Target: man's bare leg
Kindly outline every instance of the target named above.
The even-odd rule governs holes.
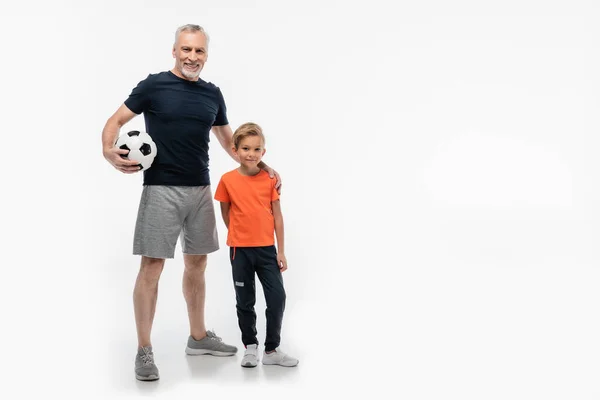
[[[133,293],[134,309],[138,340],[138,347],[140,348],[152,345],[150,337],[156,308],[158,293],[158,285],[165,261],[164,259],[153,258],[142,256],[140,270],[139,270]]]
[[[205,297],[206,293],[205,280],[205,273],[207,262],[207,255],[190,255],[184,254],[185,270],[183,280],[183,292],[187,304],[190,327],[190,337],[187,344],[186,350],[186,354],[191,355],[195,355],[210,354],[216,356],[229,356],[234,355],[237,351],[236,347],[225,343],[213,332],[206,330],[205,323]]]
[[[184,254],[184,260],[185,268],[183,278],[183,292],[187,307],[190,326],[190,334],[194,340],[200,340],[206,337],[205,316],[205,297],[206,293],[205,282],[205,272],[207,264],[207,255],[194,255]]]

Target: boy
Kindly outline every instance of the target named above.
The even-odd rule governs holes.
[[[258,344],[256,327],[255,298],[255,272],[262,285],[266,302],[266,330],[265,346],[262,363],[266,365],[278,365],[292,367],[298,365],[298,360],[286,354],[279,349],[281,328],[286,298],[281,271],[287,270],[287,262],[284,252],[284,235],[283,222],[278,193],[268,174],[257,167],[265,152],[265,140],[261,127],[253,123],[247,123],[240,126],[235,132],[232,139],[232,150],[239,159],[240,167],[223,175],[215,192],[215,199],[220,202],[223,220],[228,229],[227,244],[230,248],[230,258],[236,296],[237,315],[243,343],[246,349],[241,365],[245,367],[255,367],[258,362]],[[277,238],[277,251],[274,245],[274,231]]]

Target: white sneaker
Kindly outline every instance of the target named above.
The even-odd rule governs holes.
[[[293,367],[299,364],[299,360],[290,356],[286,354],[278,348],[274,352],[270,353],[264,352],[262,362],[265,365],[278,365],[288,367]]]
[[[250,368],[252,367],[256,367],[258,362],[258,345],[254,344],[249,344],[246,348],[244,355],[242,359],[241,366]]]

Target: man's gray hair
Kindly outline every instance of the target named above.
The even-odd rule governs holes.
[[[205,35],[207,46],[208,47],[210,39],[208,34],[204,29],[204,28],[199,25],[193,24],[188,24],[181,26],[176,29],[174,45],[176,44],[180,34],[183,32],[201,32]]]

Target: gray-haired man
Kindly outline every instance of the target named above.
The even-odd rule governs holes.
[[[151,74],[134,88],[128,98],[107,121],[102,133],[103,154],[108,162],[123,173],[139,172],[138,162],[122,158],[128,151],[113,147],[121,127],[137,115],[144,113],[146,130],[156,144],[158,151],[151,168],[144,171],[144,183],[135,230],[133,252],[141,257],[141,264],[134,290],[134,307],[138,341],[138,350],[135,363],[135,375],[138,380],[159,380],[159,373],[155,363],[150,337],[157,299],[158,282],[167,258],[173,258],[177,239],[180,238],[184,257],[183,291],[187,306],[190,328],[186,351],[188,355],[210,354],[220,356],[235,355],[237,347],[224,343],[214,332],[206,331],[204,317],[205,295],[205,272],[208,254],[219,249],[208,167],[209,136],[212,131],[226,152],[237,162],[231,146],[232,131],[229,125],[223,95],[218,87],[198,77],[207,59],[209,37],[202,27],[195,25],[185,25],[177,29],[172,53],[176,64],[170,71]],[[281,185],[279,175],[264,163],[260,166],[278,181],[277,188]]]

